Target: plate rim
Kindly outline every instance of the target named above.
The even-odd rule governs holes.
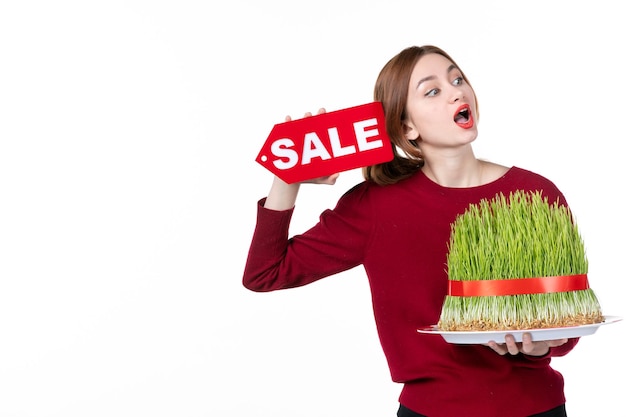
[[[449,331],[439,330],[437,324],[418,328],[417,332],[424,334],[457,335],[480,335],[491,334],[498,335],[528,332],[544,332],[564,330],[569,330],[589,328],[599,327],[603,325],[615,323],[624,319],[620,316],[610,315],[603,315],[604,319],[602,322],[573,326],[560,327],[528,329],[491,330],[461,331]]]

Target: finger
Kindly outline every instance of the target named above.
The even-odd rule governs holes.
[[[327,177],[327,183],[332,185],[335,184],[340,174],[338,172]]]
[[[303,181],[303,183],[324,184],[334,185],[340,174],[339,173],[335,173],[335,174],[320,177],[308,180]]]
[[[533,351],[534,347],[531,334],[529,333],[524,333],[522,336],[522,351],[525,353],[530,353]]]
[[[494,341],[489,341],[486,345],[488,346],[497,353],[502,356],[503,355],[505,355],[508,351],[500,345],[498,344]]]
[[[288,122],[292,121],[292,119],[290,115],[288,115],[285,117],[285,121]]]
[[[321,107],[318,111],[318,115],[321,114],[322,114],[326,113],[326,109],[322,107],[322,109]]]
[[[505,337],[505,342],[509,353],[513,355],[517,355],[519,352],[519,348],[517,343],[515,340],[514,336],[507,334]]]
[[[562,339],[554,340],[547,341],[549,347],[557,347],[562,345],[568,342],[568,339],[566,338]]]
[[[310,112],[306,112],[304,115],[304,117],[311,117],[312,115],[312,113]]]

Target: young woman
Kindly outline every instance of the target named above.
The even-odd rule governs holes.
[[[464,417],[489,417],[566,416],[562,376],[550,366],[551,357],[565,355],[576,345],[577,339],[533,342],[527,333],[519,344],[509,335],[504,344],[470,345],[447,344],[442,338],[418,333],[415,329],[437,323],[447,290],[446,258],[451,224],[471,203],[518,190],[540,191],[551,201],[566,204],[564,196],[552,182],[541,176],[517,167],[508,167],[476,159],[471,146],[477,135],[478,109],[474,91],[460,68],[446,52],[434,46],[408,47],[391,59],[380,72],[374,91],[374,100],[382,102],[388,135],[395,146],[395,157],[391,162],[363,168],[365,180],[342,196],[334,209],[323,212],[318,223],[303,234],[288,238],[289,226],[300,184],[287,184],[276,177],[267,197],[259,201],[256,227],[252,240],[243,278],[244,287],[254,291],[269,291],[305,285],[363,264],[369,281],[377,330],[393,381],[403,384],[397,416]],[[311,182],[334,184],[337,174]]]

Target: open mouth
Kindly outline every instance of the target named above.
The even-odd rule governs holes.
[[[473,127],[474,122],[472,116],[469,105],[465,104],[459,108],[455,114],[454,119],[455,123],[461,127],[465,129],[469,129],[469,128]]]

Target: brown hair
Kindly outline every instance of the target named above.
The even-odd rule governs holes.
[[[388,61],[380,72],[374,88],[374,100],[382,103],[385,115],[386,131],[391,141],[394,157],[389,162],[363,167],[363,175],[366,180],[370,180],[381,185],[392,184],[410,176],[419,170],[424,164],[423,155],[414,141],[409,142],[405,137],[404,124],[406,117],[406,107],[408,96],[409,82],[414,68],[417,63],[424,55],[434,53],[442,55],[458,67],[452,58],[443,50],[433,45],[408,47]],[[464,79],[471,86],[465,75],[459,68]]]

